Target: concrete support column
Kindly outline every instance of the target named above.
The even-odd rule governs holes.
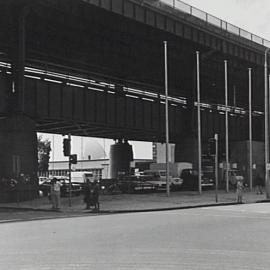
[[[0,120],[0,179],[15,179],[18,181],[19,187],[22,191],[18,198],[21,200],[34,198],[37,194],[37,167],[38,163],[37,158],[37,138],[35,128],[35,122],[26,116],[17,115],[15,116],[9,117]],[[23,185],[21,179],[22,174],[28,177],[29,181],[26,186]],[[26,188],[27,187],[27,195],[26,192]]]
[[[25,104],[24,100],[25,82],[24,74],[26,58],[26,24],[27,16],[30,12],[31,8],[30,4],[26,4],[22,1],[14,2],[14,6],[12,6],[12,16],[10,16],[10,37],[11,45],[10,56],[12,67],[12,90],[11,88],[12,97],[10,107],[12,112],[20,113],[24,113],[24,109]]]
[[[175,162],[188,162],[192,163],[194,168],[198,168],[198,150],[197,127],[198,129],[197,120],[197,107],[194,106],[194,104],[197,99],[197,71],[196,62],[194,56],[194,61],[192,69],[192,83],[190,86],[190,90],[187,97],[187,108],[185,112],[183,124],[185,127],[184,131],[179,141],[175,146]]]
[[[194,136],[189,136],[187,133],[187,136],[183,137],[181,141],[181,143],[176,144],[175,147],[175,162],[188,162],[192,163],[194,168],[197,169],[198,161],[198,142],[196,137]]]

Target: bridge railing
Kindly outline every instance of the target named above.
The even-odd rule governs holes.
[[[245,30],[225,21],[218,18],[208,13],[201,10],[181,1],[182,0],[160,0],[164,3],[174,8],[188,14],[196,17],[204,21],[209,24],[213,25],[223,30],[233,34],[249,40],[264,46],[266,47],[270,47],[270,41],[267,40]]]

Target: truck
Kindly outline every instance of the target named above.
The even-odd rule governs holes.
[[[95,180],[92,172],[88,171],[75,171],[73,172],[72,170],[71,175],[71,182],[73,183],[77,183],[82,185],[86,182],[88,178],[90,182],[93,182]]]
[[[181,174],[183,169],[191,169],[193,168],[192,163],[186,162],[177,162],[175,163],[169,163],[169,170],[170,176],[172,176],[174,178],[180,177]],[[166,163],[151,163],[150,166],[150,170],[166,170]]]
[[[181,187],[183,183],[183,179],[180,177],[183,169],[190,169],[192,168],[192,164],[188,162],[179,162],[177,163],[169,163],[169,174],[170,188],[173,190],[179,190]],[[150,164],[150,170],[143,171],[145,175],[151,175],[152,173],[154,180],[152,181],[151,179],[150,181],[158,186],[158,188],[166,188],[166,163],[154,163]]]

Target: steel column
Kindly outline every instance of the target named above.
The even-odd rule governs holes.
[[[170,188],[169,169],[169,125],[168,106],[168,74],[167,47],[167,41],[164,41],[164,64],[165,70],[164,68],[165,75],[164,73],[165,79],[165,116],[166,140],[166,186],[167,196],[170,196]]]
[[[199,60],[200,55],[199,51],[196,51],[196,55],[197,73],[197,122],[198,128],[197,126],[198,145],[198,190],[201,195],[202,192],[201,182],[202,170],[201,149],[201,121],[200,102],[200,58]]]
[[[228,79],[227,64],[227,60],[224,60],[225,76],[225,110],[226,108],[225,117],[225,134],[226,152],[226,171],[225,169],[226,175],[226,192],[230,191],[229,190],[229,149],[228,132]]]
[[[253,150],[252,145],[252,69],[250,68],[248,69],[249,77],[249,183],[250,189],[252,192],[253,184],[253,169],[252,150]]]
[[[269,155],[269,148],[268,139],[269,135],[268,124],[269,119],[268,112],[268,74],[267,59],[267,55],[270,48],[267,48],[265,51],[265,55],[264,74],[264,102],[265,126],[265,182],[266,194],[266,198],[269,199],[270,198],[269,187],[268,189],[269,183],[269,175],[268,171]]]

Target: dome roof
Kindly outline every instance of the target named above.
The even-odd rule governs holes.
[[[83,158],[84,160],[93,159],[91,160],[98,159],[103,159],[107,157],[106,153],[103,147],[97,140],[89,138],[84,138],[83,145],[82,143],[83,153]]]

